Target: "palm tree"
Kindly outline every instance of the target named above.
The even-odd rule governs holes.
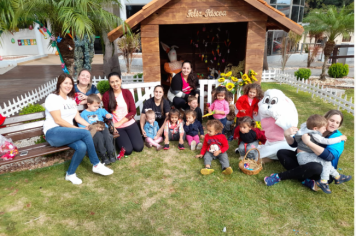
[[[306,28],[306,30],[310,30],[316,32],[324,32],[328,39],[325,45],[324,52],[325,57],[322,69],[322,73],[320,76],[320,80],[325,80],[326,64],[334,48],[335,44],[335,40],[338,36],[343,35],[350,35],[354,30],[354,13],[344,7],[339,10],[333,6],[329,6],[326,12],[322,12],[322,10],[315,10],[310,13],[303,21],[310,23]]]
[[[94,35],[101,35],[101,31],[97,32],[99,28],[105,30],[110,30],[121,24],[127,31],[127,28],[119,17],[103,9],[102,5],[110,4],[114,3],[120,5],[120,0],[24,0],[26,1],[21,9],[17,13],[18,18],[22,17],[26,20],[35,20],[44,25],[50,24],[52,35],[63,38],[61,42],[57,44],[66,66],[69,72],[73,75],[74,71],[73,69],[75,45],[73,40],[76,36],[81,39],[88,38],[93,43]]]

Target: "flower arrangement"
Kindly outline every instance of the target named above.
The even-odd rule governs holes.
[[[247,74],[242,74],[242,72],[240,72],[241,75],[241,79],[240,79],[236,77],[232,76],[232,71],[230,71],[226,73],[221,73],[218,82],[222,84],[219,85],[225,86],[227,90],[234,94],[235,94],[242,89],[240,87],[244,86],[246,84],[250,84],[257,80],[255,76],[258,74],[255,71],[251,70],[249,70]]]

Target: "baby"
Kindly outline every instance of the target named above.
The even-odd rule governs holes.
[[[144,126],[144,131],[145,131],[147,136],[145,140],[147,147],[151,148],[152,146],[156,147],[157,151],[161,150],[163,148],[159,143],[163,141],[163,138],[161,137],[157,137],[157,133],[159,129],[158,122],[156,121],[155,120],[156,115],[154,111],[153,110],[149,110],[145,112],[146,116],[146,122]]]

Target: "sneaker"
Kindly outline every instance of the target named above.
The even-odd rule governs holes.
[[[180,150],[184,150],[185,149],[184,144],[178,144],[178,147]]]
[[[348,175],[348,176],[341,174],[339,178],[340,179],[335,179],[335,184],[339,184],[350,181],[352,177],[353,176]]]
[[[201,144],[203,143],[198,143],[196,149],[197,150],[201,150],[203,145]]]
[[[239,154],[239,148],[236,148],[235,151],[236,154]]]
[[[148,148],[152,148],[152,144],[147,142],[145,142],[145,143]]]
[[[327,194],[331,194],[331,190],[330,189],[328,183],[322,183],[321,180],[317,180],[319,181],[315,181],[316,185],[325,193]]]
[[[65,180],[73,182],[71,183],[77,185],[82,184],[82,180],[77,177],[75,172],[74,174],[70,175],[66,174],[65,179]]]
[[[95,166],[93,166],[92,171],[95,173],[100,174],[105,176],[113,174],[114,171],[110,169],[103,164],[99,162],[99,164]]]
[[[196,148],[196,144],[197,146],[196,141],[193,140],[191,143],[191,150],[195,150]]]
[[[208,175],[214,172],[214,169],[208,168],[205,168],[201,169],[201,174],[204,175]]]
[[[157,151],[164,149],[162,148],[164,147],[160,145],[159,144],[156,148]]]
[[[99,160],[100,158],[102,162],[103,163],[106,165],[112,164],[111,163],[111,162],[108,156],[106,154],[102,156],[99,156]]]
[[[306,179],[302,182],[303,185],[309,188],[314,191],[318,191],[319,190],[314,180]]]
[[[226,169],[221,172],[225,175],[229,175],[233,173],[233,171],[231,167],[227,167],[229,168],[224,168]]]
[[[271,186],[279,182],[280,182],[280,178],[279,178],[278,174],[274,173],[276,174],[273,174],[270,176],[264,178],[264,181],[267,186]]]
[[[169,144],[165,144],[163,148],[164,150],[168,150],[169,148]]]
[[[114,153],[110,153],[108,154],[110,163],[112,163],[116,162],[116,158],[117,159]],[[104,163],[105,165],[107,164],[105,163]]]

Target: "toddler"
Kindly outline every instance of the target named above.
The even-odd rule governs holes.
[[[241,157],[243,158],[249,150],[253,148],[257,148],[260,140],[263,145],[266,141],[266,137],[264,133],[264,132],[257,128],[253,128],[255,127],[255,123],[250,117],[246,116],[244,117],[239,118],[239,124],[236,128],[234,134],[234,139],[238,139],[238,146],[239,144],[238,150],[240,154]],[[246,158],[251,159],[257,161],[258,159],[258,154],[257,150],[251,150],[253,151],[249,152]]]
[[[204,155],[204,160],[205,168],[201,169],[201,174],[208,175],[214,172],[214,169],[211,168],[211,161],[218,158],[222,166],[222,173],[228,175],[232,174],[233,171],[229,164],[228,156],[226,152],[229,147],[228,142],[225,135],[221,134],[222,130],[223,130],[223,126],[221,122],[217,120],[209,120],[207,123],[207,135],[205,135],[204,142],[200,155],[196,155],[196,158],[202,158]]]
[[[145,131],[147,136],[145,139],[146,146],[150,148],[153,146],[156,147],[157,151],[161,150],[163,148],[159,143],[163,141],[163,138],[161,137],[157,137],[157,133],[159,129],[159,126],[157,121],[155,121],[155,117],[156,117],[155,111],[151,110],[147,110],[145,114],[146,114],[146,122],[144,126],[144,131]]]
[[[241,117],[248,116],[252,118],[253,120],[253,115],[257,116],[258,112],[258,102],[264,97],[263,92],[260,85],[255,83],[251,84],[246,85],[243,91],[244,95],[243,95],[238,99],[236,103],[236,107],[238,111],[236,117]]]
[[[307,122],[302,124],[300,130],[296,134],[294,138],[298,145],[297,152],[297,159],[299,165],[303,165],[311,162],[315,162],[319,163],[323,166],[323,170],[321,174],[321,179],[316,182],[317,186],[321,188],[325,193],[330,194],[331,192],[328,185],[329,175],[331,175],[335,180],[335,184],[340,184],[351,180],[351,176],[340,175],[332,165],[331,161],[327,161],[317,156],[302,140],[302,135],[307,135],[311,136],[310,141],[314,143],[319,145],[324,143],[324,146],[334,144],[343,141],[347,139],[345,135],[341,135],[340,137],[326,139],[321,135],[326,131],[327,121],[323,116],[317,115],[313,115],[308,118]],[[278,174],[273,174],[270,176],[265,178],[264,180],[267,186],[270,186],[280,181]]]
[[[201,124],[203,123],[202,118],[202,112],[200,108],[198,106],[198,98],[194,96],[189,96],[188,99],[188,104],[190,108],[190,110],[195,111],[196,113],[196,118]]]
[[[164,150],[168,150],[169,148],[169,141],[179,141],[178,147],[180,150],[184,150],[184,142],[185,134],[184,130],[183,125],[184,122],[180,119],[180,114],[179,110],[175,109],[171,109],[168,115],[164,130],[165,141]]]
[[[200,141],[198,133],[200,132],[200,137],[204,139],[204,132],[202,124],[197,120],[196,119],[196,112],[191,110],[187,110],[185,113],[186,121],[183,127],[186,134],[186,138],[190,147],[191,147],[191,150],[195,150],[195,149],[199,150],[202,148],[202,144]]]
[[[106,165],[113,163],[116,161],[115,151],[113,143],[113,136],[109,133],[108,126],[105,124],[104,130],[96,132],[93,138],[94,145],[99,157]],[[98,121],[104,121],[104,116],[108,119],[112,119],[112,115],[105,110],[106,109],[99,108],[101,101],[97,94],[92,94],[87,96],[87,104],[88,108],[81,112],[80,116],[90,124],[92,124]],[[78,123],[79,127],[86,127],[84,126]],[[115,129],[116,133],[118,131]]]
[[[220,86],[216,88],[216,91],[214,95],[214,101],[210,106],[208,109],[208,111],[210,114],[213,110],[214,111],[213,118],[219,120],[223,125],[224,128],[226,125],[227,119],[226,117],[229,112],[229,104],[226,100],[226,95],[227,91],[225,87],[221,86]],[[223,135],[225,133],[225,129],[223,129],[222,131]]]

